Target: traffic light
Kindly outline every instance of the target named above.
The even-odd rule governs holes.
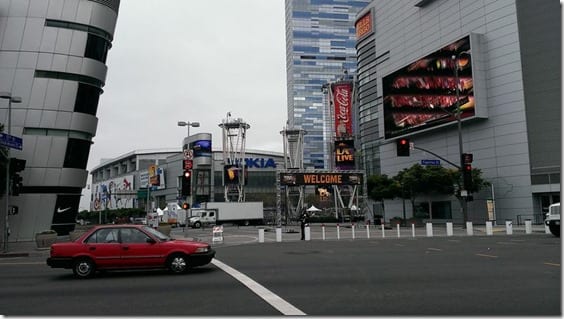
[[[17,196],[21,193],[23,186],[23,179],[18,173],[25,169],[26,160],[15,158],[10,158],[10,167],[9,171],[10,175],[10,188],[9,193],[13,196]]]
[[[182,205],[182,209],[187,210],[189,209],[189,204],[186,202],[185,201]]]
[[[397,156],[410,156],[410,144],[409,139],[403,138],[399,138],[401,139],[396,140],[397,154]]]
[[[19,196],[23,187],[23,181],[22,177],[18,174],[13,174],[11,177],[11,181],[10,194],[13,196]]]
[[[472,165],[470,164],[464,164],[463,167],[463,181],[464,189],[467,190],[467,191],[472,189],[473,182],[472,179]]]
[[[181,195],[184,196],[190,196],[191,194],[191,171],[185,171],[181,179],[182,180],[181,185]]]

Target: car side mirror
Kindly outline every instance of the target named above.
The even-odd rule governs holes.
[[[152,238],[148,238],[147,237],[146,242],[151,244],[155,244],[157,242]]]

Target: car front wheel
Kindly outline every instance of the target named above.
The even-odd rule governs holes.
[[[82,279],[89,278],[93,276],[95,272],[95,265],[93,261],[91,259],[87,258],[82,258],[77,260],[76,260],[73,267],[73,272],[76,277]]]
[[[179,274],[186,272],[189,267],[188,265],[187,256],[182,254],[176,254],[169,257],[168,262],[168,267],[172,273]]]

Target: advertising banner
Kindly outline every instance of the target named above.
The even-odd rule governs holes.
[[[133,208],[133,199],[136,198],[137,194],[134,188],[134,175],[128,175],[92,185],[92,199],[93,201],[92,210],[98,211],[106,209]]]
[[[358,185],[362,184],[362,174],[358,173],[280,173],[280,184],[283,185],[295,186],[302,185]]]
[[[335,141],[335,165],[336,169],[343,170],[351,170],[355,168],[354,149],[354,140],[342,140],[340,141]]]
[[[383,103],[385,138],[387,139],[427,129],[443,124],[456,121],[456,113],[459,105],[462,119],[475,116],[474,88],[470,42],[470,37],[466,36],[388,75],[384,76],[382,80],[383,90]]]
[[[335,117],[335,137],[341,137],[352,136],[352,82],[346,81],[332,84],[332,100],[334,105]]]

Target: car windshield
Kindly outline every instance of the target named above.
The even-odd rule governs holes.
[[[173,239],[164,234],[153,228],[148,226],[144,226],[143,229],[147,232],[158,238],[159,240],[164,241],[168,241]]]

